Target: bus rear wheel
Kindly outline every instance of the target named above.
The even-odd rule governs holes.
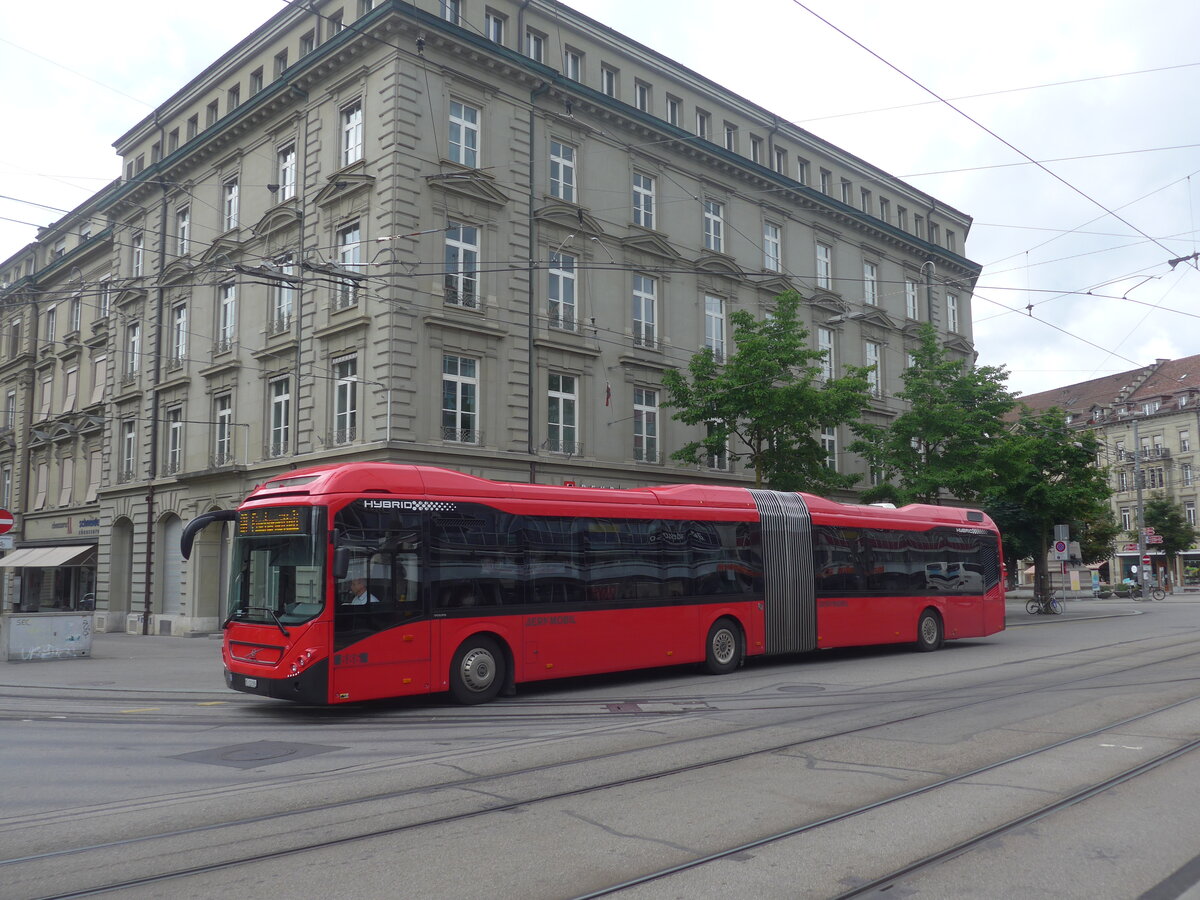
[[[926,609],[918,620],[916,648],[923,652],[930,652],[938,649],[943,641],[943,635],[941,619],[937,613],[930,609]]]
[[[450,694],[461,704],[473,705],[488,702],[496,697],[503,686],[505,678],[505,658],[494,640],[481,636],[466,640],[455,653],[450,670]]]
[[[705,669],[711,674],[718,675],[730,673],[740,665],[742,658],[742,634],[736,623],[727,618],[723,618],[712,624],[706,640],[706,650]]]

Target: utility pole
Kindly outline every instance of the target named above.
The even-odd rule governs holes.
[[[1146,553],[1146,535],[1144,526],[1143,511],[1142,453],[1139,438],[1138,420],[1134,418],[1133,425],[1134,475],[1136,494],[1136,517],[1138,584],[1144,588],[1147,582],[1144,561]]]

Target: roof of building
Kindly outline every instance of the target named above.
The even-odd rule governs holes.
[[[1200,391],[1200,354],[1173,360],[1160,358],[1148,366],[1060,387],[1018,398],[1018,402],[1036,412],[1056,407],[1069,414],[1083,414],[1092,420],[1099,420],[1114,412],[1120,415],[1120,407],[1138,405],[1158,399],[1165,407],[1175,405],[1179,396]]]

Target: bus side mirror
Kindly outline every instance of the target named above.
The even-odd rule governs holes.
[[[348,572],[350,559],[350,549],[345,547],[339,547],[334,550],[333,563],[333,577],[335,581],[340,581],[345,579]]]

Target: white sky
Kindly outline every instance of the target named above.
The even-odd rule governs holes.
[[[1194,0],[1012,1],[1000,6],[963,0],[804,0],[806,6],[1060,176],[1065,186],[790,0],[568,0],[569,4],[975,218],[964,253],[984,267],[974,299],[975,340],[981,363],[1009,366],[1011,388],[1030,393],[1151,362],[1200,353],[1200,272],[1192,262],[1170,267],[1167,261],[1200,250],[1200,119],[1194,112],[1200,93],[1200,4]],[[111,143],[179,87],[281,8],[281,0],[208,0],[204,4],[138,0],[31,4],[0,0],[0,249],[3,260],[34,238],[37,229],[62,215],[9,197],[69,210],[121,173]]]

